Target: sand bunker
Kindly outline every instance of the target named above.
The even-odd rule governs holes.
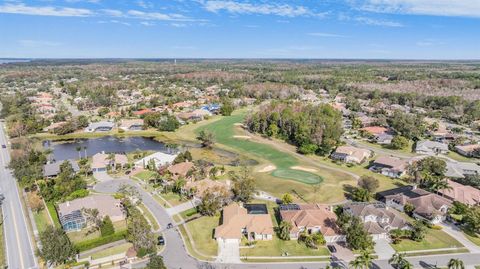
[[[243,123],[234,123],[234,126],[243,126]]]
[[[295,166],[291,167],[291,169],[305,171],[305,172],[309,172],[313,173],[317,172],[317,170],[312,168],[308,168],[300,166]]]
[[[276,169],[277,168],[273,165],[268,165],[264,167],[257,172],[259,172],[263,173],[270,172]]]
[[[236,135],[234,136],[233,137],[233,138],[242,139],[251,139],[251,137],[249,136]]]

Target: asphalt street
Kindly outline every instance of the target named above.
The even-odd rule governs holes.
[[[16,182],[11,173],[10,169],[6,168],[10,160],[10,156],[7,148],[0,148],[0,191],[5,197],[2,207],[3,215],[4,229],[6,249],[7,264],[9,269],[16,269],[37,268],[37,261],[34,253],[34,249],[30,240],[30,233],[27,227],[27,219],[23,210]],[[8,148],[7,138],[5,134],[4,123],[0,122],[0,145],[6,145]]]

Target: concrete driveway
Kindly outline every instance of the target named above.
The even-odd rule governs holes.
[[[379,239],[375,241],[375,245],[374,248],[375,252],[378,256],[378,259],[382,260],[385,259],[390,259],[395,252],[395,251],[390,245],[387,239]]]
[[[239,241],[235,240],[219,240],[217,241],[218,245],[218,253],[217,257],[216,262],[221,263],[230,263],[228,264],[236,263],[240,263]]]
[[[197,198],[195,198],[191,200],[176,206],[169,208],[166,209],[167,213],[171,216],[173,216],[189,209],[193,208],[197,206],[201,203],[201,200]]]
[[[466,237],[463,233],[458,227],[453,224],[445,222],[441,223],[441,225],[443,228],[444,233],[445,232],[454,238],[467,248],[471,253],[480,253],[480,247],[475,244],[466,238]]]

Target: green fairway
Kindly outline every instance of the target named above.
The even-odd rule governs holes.
[[[315,174],[290,168],[297,165],[298,165],[298,160],[289,154],[275,149],[268,145],[258,143],[250,141],[247,139],[239,139],[234,137],[235,133],[234,127],[236,123],[241,123],[247,113],[243,112],[241,113],[237,113],[231,116],[223,118],[219,120],[197,129],[196,134],[202,130],[208,130],[214,134],[216,143],[222,144],[235,149],[251,154],[268,161],[275,165],[276,169],[271,172],[271,175],[280,178],[289,179],[308,184],[317,184],[323,181],[323,178]]]

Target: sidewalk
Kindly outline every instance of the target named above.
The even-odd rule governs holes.
[[[458,227],[453,224],[449,223],[441,223],[442,228],[443,226],[443,231],[444,231],[451,236],[457,240],[462,244],[472,253],[480,253],[480,247],[475,244],[468,239]]]
[[[198,198],[195,198],[191,200],[181,204],[174,207],[168,208],[165,209],[170,216],[173,216],[178,214],[182,212],[198,206],[201,202]]]

